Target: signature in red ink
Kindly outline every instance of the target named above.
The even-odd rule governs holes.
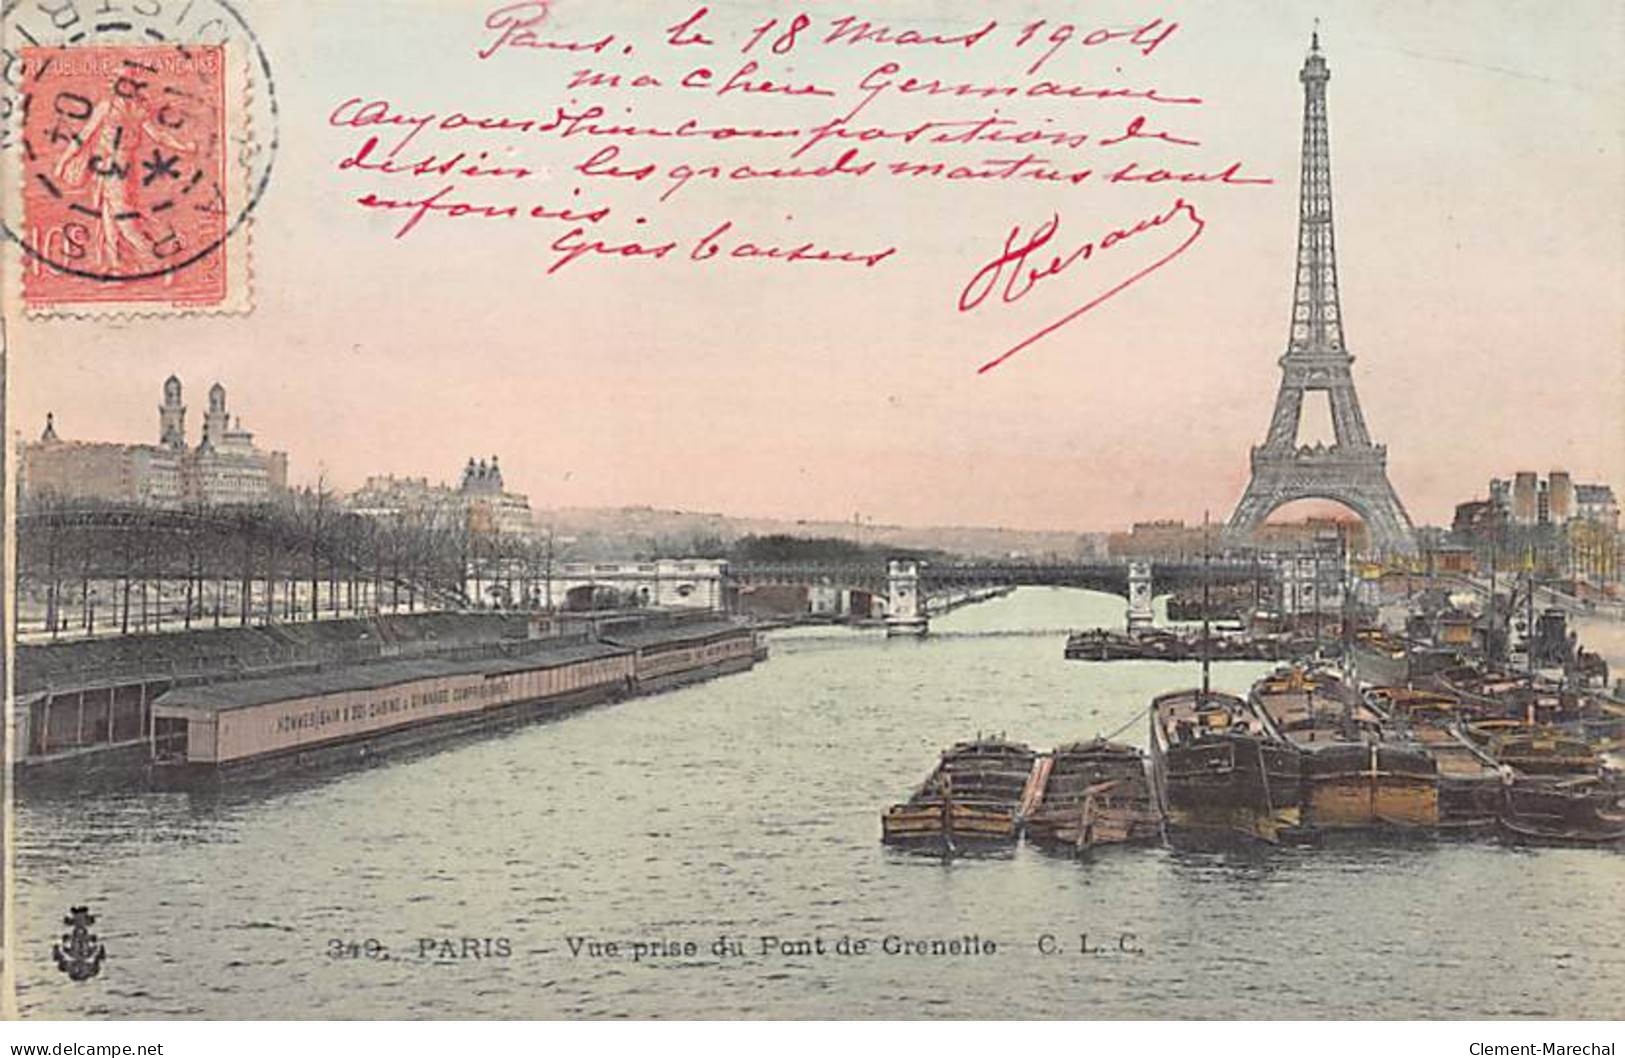
[[[958,308],[961,313],[976,310],[997,292],[1000,302],[1008,304],[1022,299],[1045,280],[1059,275],[1078,263],[1093,260],[1097,255],[1135,237],[1171,223],[1184,216],[1191,227],[1185,239],[1173,249],[1099,295],[1027,337],[977,369],[979,374],[988,372],[1031,345],[1063,327],[1174,260],[1196,242],[1205,229],[1205,222],[1190,203],[1180,197],[1165,211],[1077,246],[1068,253],[1051,255],[1047,263],[1039,263],[1040,252],[1056,238],[1062,221],[1058,213],[1025,237],[1020,226],[1012,228],[999,255],[979,269],[959,294]]]

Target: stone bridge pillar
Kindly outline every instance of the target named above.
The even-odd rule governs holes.
[[[1126,619],[1127,630],[1131,633],[1150,628],[1154,621],[1151,565],[1147,562],[1136,562],[1129,563],[1128,588],[1128,599]]]
[[[885,620],[887,636],[924,636],[928,631],[928,618],[920,591],[919,563],[912,560],[891,560],[888,564],[889,589]]]

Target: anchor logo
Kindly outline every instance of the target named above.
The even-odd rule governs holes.
[[[60,943],[54,944],[52,954],[58,968],[75,982],[84,981],[99,974],[106,952],[97,935],[89,931],[96,919],[87,906],[73,907],[63,921],[72,930],[61,935]]]

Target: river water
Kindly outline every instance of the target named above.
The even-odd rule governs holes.
[[[753,672],[351,772],[231,793],[22,798],[17,809],[17,973],[24,1016],[231,1017],[1333,1018],[1625,1017],[1625,855],[1587,850],[1521,850],[1489,844],[1402,843],[1220,855],[1119,848],[1078,863],[1023,846],[1010,856],[942,862],[881,847],[878,813],[918,784],[944,745],[979,732],[1002,732],[1041,748],[1129,725],[1123,738],[1143,745],[1148,695],[1198,679],[1195,665],[1065,662],[1061,628],[1121,624],[1122,599],[1077,590],[1032,588],[937,619],[927,641],[887,642],[877,633],[810,629],[776,635],[771,659]],[[62,914],[88,903],[108,953],[101,975],[77,985],[58,972],[49,954]],[[902,954],[899,945],[970,936],[981,954]],[[1236,662],[1216,667],[1215,686],[1243,691],[1264,666]],[[635,959],[630,941],[696,945]],[[764,936],[805,944],[761,950]]]

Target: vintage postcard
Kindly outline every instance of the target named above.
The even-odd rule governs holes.
[[[1365,0],[598,0],[5,0],[0,46],[6,474],[5,1011],[27,1020],[1522,1020],[1571,1026],[1474,1035],[1475,1054],[1608,1054],[1625,1006],[1625,535],[1625,9],[1610,0],[1376,3]]]

